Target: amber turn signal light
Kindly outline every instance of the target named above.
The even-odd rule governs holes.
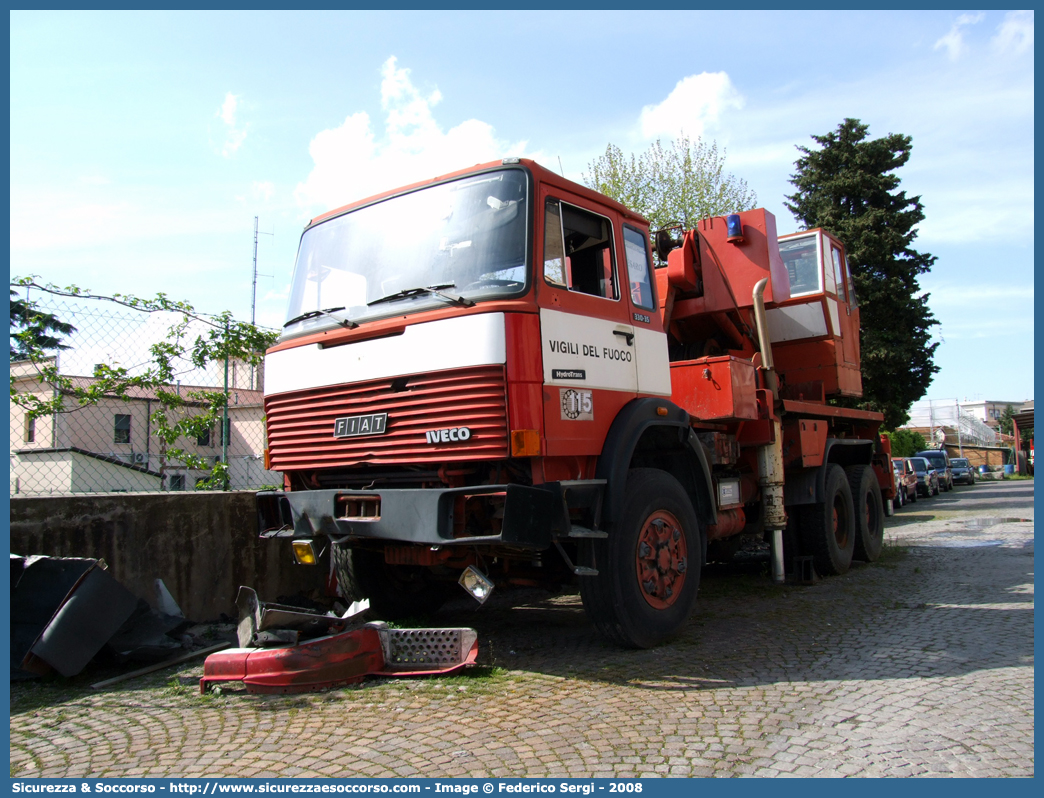
[[[513,457],[539,456],[541,454],[539,433],[535,430],[513,430],[511,433],[511,453]]]
[[[312,541],[307,539],[303,540],[294,540],[292,543],[293,550],[297,564],[308,565],[315,565],[317,562],[317,556]]]

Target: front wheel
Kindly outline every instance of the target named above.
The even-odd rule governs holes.
[[[368,597],[372,613],[380,619],[393,621],[412,617],[423,618],[432,614],[444,603],[449,593],[443,585],[434,580],[427,569],[416,566],[393,565],[386,563],[382,553],[344,546],[334,543],[332,549],[334,568],[342,596],[349,602]]]
[[[838,575],[846,573],[850,567],[853,556],[856,537],[852,493],[845,472],[839,465],[829,464],[824,485],[823,501],[805,507],[804,548],[812,553],[815,570],[822,575]]]
[[[599,632],[614,644],[630,648],[651,648],[668,640],[682,631],[694,607],[699,585],[701,561],[701,538],[696,515],[688,495],[673,476],[657,469],[632,469],[628,475],[622,514],[614,523],[607,539],[586,541],[587,562],[593,561],[598,575],[581,577],[581,594],[585,610]]]

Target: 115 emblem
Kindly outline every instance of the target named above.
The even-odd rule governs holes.
[[[593,396],[591,390],[560,389],[561,420],[593,420]]]

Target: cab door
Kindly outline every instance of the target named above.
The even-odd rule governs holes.
[[[627,300],[630,304],[630,317],[635,333],[634,343],[637,366],[638,392],[643,395],[671,396],[670,367],[666,335],[664,331],[655,293],[655,282],[652,278],[652,261],[648,238],[644,232],[633,226],[625,223],[622,227],[624,252],[628,281]]]
[[[837,297],[840,305],[838,315],[839,333],[842,337],[843,356],[846,364],[858,367],[859,361],[859,314],[850,274],[845,256],[841,248],[827,236],[824,236],[824,245],[829,251],[826,267],[833,270]]]
[[[550,456],[599,454],[610,423],[622,407],[638,394],[638,372],[635,343],[635,328],[630,317],[630,304],[624,300],[621,261],[617,248],[620,220],[618,214],[551,185],[543,187],[539,195],[537,237],[540,242],[537,278],[543,364],[546,453]]]

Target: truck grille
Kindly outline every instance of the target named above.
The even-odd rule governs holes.
[[[495,459],[507,456],[506,379],[502,364],[324,387],[267,397],[265,401],[267,433],[273,471],[339,467],[356,464],[433,464],[451,460]],[[334,438],[335,419],[387,412],[387,432],[378,435]],[[428,443],[428,432],[468,427],[471,437],[465,441]]]

